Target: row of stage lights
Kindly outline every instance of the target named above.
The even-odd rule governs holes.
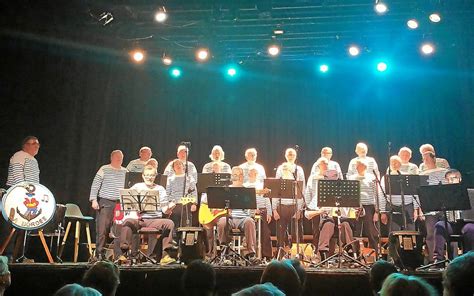
[[[135,49],[130,52],[130,55],[133,62],[138,63],[143,63],[146,59],[146,52],[141,49]],[[195,52],[196,60],[200,62],[204,62],[208,60],[211,55],[208,48],[200,48]],[[435,47],[433,43],[425,42],[420,45],[420,51],[422,54],[427,56],[432,55],[435,51]],[[381,0],[375,0],[374,10],[375,10],[377,14],[383,15],[389,11],[387,4]],[[160,23],[162,23],[166,21],[168,17],[165,7],[160,7],[155,14],[155,20]],[[267,48],[267,52],[270,57],[277,57],[281,51],[281,46],[275,43],[269,45]],[[347,50],[348,54],[353,57],[360,55],[361,51],[360,47],[356,44],[351,44]],[[409,19],[406,24],[410,30],[416,30],[419,26],[417,19]],[[439,23],[441,20],[441,14],[434,12],[429,15],[429,20],[433,23]],[[173,60],[171,56],[164,53],[161,60],[164,65],[169,66],[173,64]],[[387,70],[387,65],[383,62],[377,63],[377,70],[383,72]],[[172,68],[170,72],[172,76],[177,77],[181,76],[181,70],[177,68]],[[237,71],[235,68],[229,68],[227,75],[232,77],[237,75]],[[329,71],[329,66],[325,64],[319,67],[320,72],[325,73]],[[285,32],[282,30],[275,30],[274,35],[280,35]]]
[[[223,72],[224,76],[230,79],[233,79],[239,77],[240,71],[240,66],[231,65],[226,67]],[[374,68],[378,73],[383,73],[389,70],[389,64],[385,61],[378,61],[374,64]],[[180,78],[183,73],[182,69],[179,67],[171,67],[169,70],[169,75],[174,78]],[[317,65],[317,70],[322,74],[327,74],[330,70],[330,65],[325,63]]]

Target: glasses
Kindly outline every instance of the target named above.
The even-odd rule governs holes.
[[[143,177],[148,178],[153,178],[157,176],[154,174],[152,175],[143,175]]]

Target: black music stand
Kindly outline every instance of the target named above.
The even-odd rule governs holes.
[[[139,213],[154,212],[161,211],[161,208],[158,190],[153,190],[141,191],[129,189],[121,189],[120,192],[120,202],[121,210],[125,212],[128,211],[138,211]],[[142,252],[138,246],[138,254],[149,262],[153,264],[158,264],[159,262]],[[133,262],[133,260],[130,261]]]
[[[390,198],[392,194],[393,195],[401,195],[401,207],[403,226],[403,230],[407,230],[407,223],[405,207],[405,195],[418,195],[418,188],[422,185],[427,185],[428,176],[422,175],[400,175],[384,175],[384,182],[385,188],[390,188]],[[390,214],[391,218],[393,215],[393,209],[392,204],[390,204]],[[390,200],[390,203],[392,202],[391,198]]]
[[[313,267],[318,267],[328,262],[332,259],[338,257],[338,268],[341,268],[342,264],[342,258],[345,258],[366,268],[370,268],[367,265],[343,252],[346,246],[342,246],[341,232],[341,214],[340,207],[349,208],[360,208],[360,182],[356,180],[319,180],[318,187],[318,207],[334,207],[338,208],[337,212],[338,232],[338,252],[318,263]],[[353,244],[356,241],[352,241],[345,245]]]
[[[446,248],[448,255],[452,253],[450,243],[448,232],[448,228],[447,211],[466,210],[472,209],[471,208],[469,197],[466,186],[462,183],[457,184],[434,185],[428,186],[420,186],[418,191],[421,205],[423,206],[423,211],[429,212],[434,211],[441,211],[444,213],[445,233]],[[422,270],[434,266],[451,262],[447,259],[420,267],[416,270]]]
[[[229,173],[202,173],[198,175],[198,181],[196,187],[197,185],[198,194],[203,193],[205,193],[207,188],[210,187],[220,187],[227,186],[231,184],[231,174]]]
[[[303,181],[299,181],[295,182],[295,180],[278,178],[268,178],[264,180],[264,188],[270,189],[268,196],[272,205],[272,199],[290,198],[295,199],[295,206],[297,206],[297,199],[303,198],[302,192],[298,189],[303,187]],[[278,245],[277,259],[280,257],[280,252],[286,252],[281,245]],[[297,253],[299,256],[299,235],[296,235],[297,245]],[[281,213],[281,201],[278,206]],[[295,228],[299,227],[298,223]],[[296,216],[296,210],[295,213]],[[279,221],[276,222],[279,223]]]
[[[225,230],[226,232],[229,222],[229,209],[256,209],[256,192],[255,188],[237,187],[207,187],[207,196],[209,208],[218,208],[225,209],[227,213],[225,217],[226,219],[226,225]],[[232,256],[236,263],[238,259],[245,262],[249,265],[253,265],[251,261],[243,257],[234,250],[227,244],[221,249],[219,254],[211,260],[211,264],[217,261],[217,265],[221,265]],[[231,254],[227,254],[229,250]]]
[[[138,183],[142,183],[143,181],[142,172],[127,172],[126,175],[125,179],[124,188],[130,188],[134,185]],[[155,179],[159,181],[160,182],[156,183],[166,188],[167,182],[167,175],[165,175],[158,173]]]

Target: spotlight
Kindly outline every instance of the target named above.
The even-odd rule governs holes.
[[[114,20],[112,13],[108,12],[102,12],[98,17],[97,19],[100,24],[104,26],[108,25],[108,24]]]
[[[197,51],[196,56],[198,60],[203,61],[207,60],[209,56],[209,52],[208,49],[207,49],[202,48]]]
[[[417,21],[415,19],[411,19],[407,21],[407,26],[411,29],[417,29],[419,25]]]
[[[384,72],[386,71],[388,67],[386,63],[384,62],[378,62],[377,65],[377,70],[380,72]]]
[[[323,73],[325,73],[329,71],[329,66],[327,64],[323,64],[319,66],[319,71]]]
[[[167,19],[167,15],[165,7],[161,7],[155,14],[155,19],[156,21],[161,23],[165,21]]]
[[[434,53],[435,49],[434,45],[430,43],[423,43],[421,47],[421,52],[425,55],[430,55]]]
[[[388,8],[386,4],[381,1],[376,1],[374,8],[377,13],[380,14],[385,14],[388,10]]]
[[[163,64],[168,66],[172,64],[173,60],[172,62],[172,58],[166,55],[163,55],[162,60]]]
[[[138,49],[136,50],[134,50],[131,54],[131,56],[134,62],[139,63],[143,62],[145,58],[145,54],[142,50]]]
[[[268,53],[272,56],[277,56],[280,52],[280,47],[274,44],[268,47]]]
[[[441,21],[441,17],[439,13],[434,13],[430,14],[429,18],[431,22],[437,23]]]
[[[176,78],[180,77],[182,73],[180,69],[178,68],[172,68],[170,71],[171,76],[175,78]]]
[[[231,76],[229,77],[234,77],[237,73],[237,72],[236,68],[232,67],[231,67],[227,69],[227,75]]]
[[[353,45],[351,47],[350,45],[348,52],[349,50],[349,54],[352,56],[356,56],[359,55],[360,51],[360,50],[357,46]]]

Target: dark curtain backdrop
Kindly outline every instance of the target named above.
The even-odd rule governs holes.
[[[256,147],[269,176],[274,175],[273,168],[283,161],[284,148],[298,144],[301,148],[298,159],[307,176],[323,145],[334,147],[334,156],[345,172],[357,142],[364,141],[369,145],[369,154],[377,159],[382,171],[387,167],[388,141],[394,154],[405,144],[413,149],[413,162],[420,163],[419,146],[424,143],[433,143],[439,156],[447,158],[453,167],[459,168],[470,180],[474,163],[473,134],[473,62],[472,29],[464,29],[469,31],[468,38],[459,37],[455,46],[448,44],[439,47],[436,57],[423,60],[416,52],[399,59],[393,57],[389,72],[381,77],[368,68],[369,59],[352,60],[342,57],[332,60],[330,75],[322,76],[315,71],[315,61],[259,63],[243,65],[239,79],[231,82],[222,77],[223,65],[216,62],[203,65],[182,64],[183,76],[179,79],[172,79],[158,61],[149,61],[143,65],[135,65],[129,62],[124,52],[83,45],[79,42],[65,42],[59,39],[19,35],[13,33],[3,34],[0,41],[1,67],[1,121],[0,182],[5,183],[9,158],[19,148],[23,136],[38,135],[42,146],[37,157],[41,170],[41,182],[53,192],[58,202],[76,202],[90,215],[88,199],[91,182],[99,166],[109,162],[109,153],[114,149],[121,149],[125,153],[124,166],[136,157],[141,146],[150,145],[162,171],[169,160],[175,157],[176,145],[183,140],[192,142],[190,158],[200,170],[207,161],[212,145],[221,144],[226,153],[226,161],[233,165],[242,163],[244,150],[249,147]]]

